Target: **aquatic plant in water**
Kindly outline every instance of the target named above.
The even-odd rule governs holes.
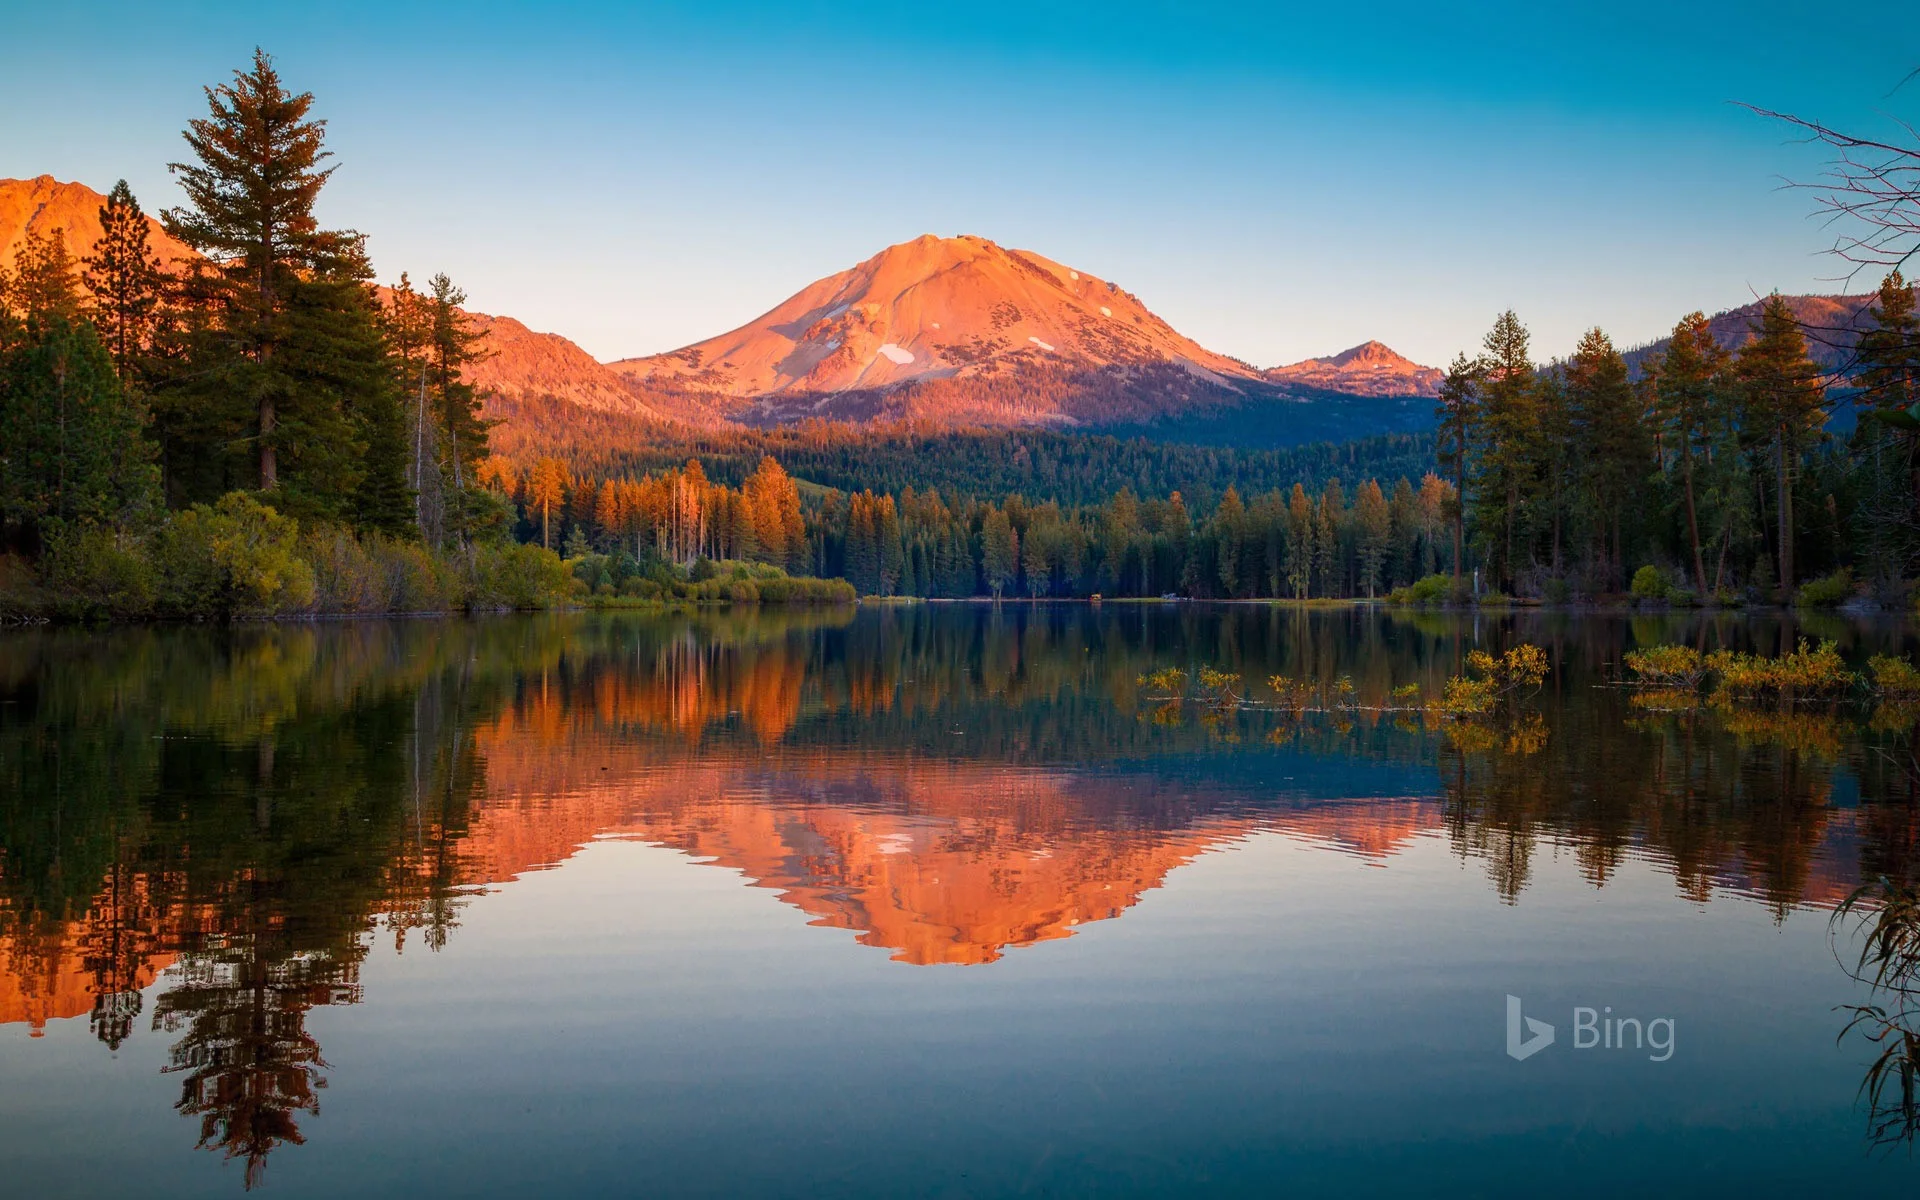
[[[1862,943],[1851,965],[1841,959],[1848,976],[1869,987],[1869,1003],[1838,1006],[1852,1015],[1837,1040],[1857,1034],[1881,1049],[1862,1079],[1858,1095],[1868,1108],[1868,1135],[1876,1144],[1889,1147],[1911,1142],[1920,1130],[1920,886],[1883,877],[1854,891],[1835,911],[1830,921],[1836,938],[1850,920]]]

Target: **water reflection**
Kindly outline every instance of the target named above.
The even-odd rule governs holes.
[[[360,1003],[359,967],[376,940],[440,949],[483,886],[561,862],[596,837],[641,838],[723,868],[901,963],[979,965],[1124,913],[1184,863],[1264,829],[1385,864],[1417,838],[1442,839],[1508,903],[1524,903],[1538,855],[1572,852],[1593,887],[1604,887],[1630,858],[1661,863],[1681,900],[1704,905],[1729,890],[1786,911],[1838,904],[1865,878],[1913,881],[1920,850],[1909,714],[1853,723],[1808,715],[1652,711],[1608,684],[1625,649],[1655,641],[1781,647],[1808,630],[1790,621],[1421,616],[1228,607],[1110,605],[609,617],[11,634],[0,648],[0,1022],[29,1025],[83,1015],[108,1049],[146,1027],[169,1038],[181,1114],[197,1119],[200,1145],[244,1162],[248,1186],[318,1110],[328,1065],[306,1022],[314,1007]],[[1530,722],[1488,737],[1373,710],[1406,683],[1436,695],[1469,647],[1544,644],[1554,665]],[[1140,675],[1167,665],[1355,684],[1353,712],[1295,720],[1269,711],[1171,713],[1141,690]],[[1825,627],[1853,655],[1908,648],[1903,628]]]

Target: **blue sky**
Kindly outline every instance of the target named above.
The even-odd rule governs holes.
[[[1721,310],[1769,291],[1838,291],[1806,194],[1779,191],[1779,177],[1811,175],[1821,156],[1728,101],[1741,100],[1886,132],[1890,116],[1920,117],[1920,81],[1893,89],[1920,60],[1920,9],[1858,4],[1824,28],[1805,4],[1487,5],[1441,13],[1435,4],[1197,6],[1162,4],[331,4],[323,14],[281,6],[181,3],[159,19],[143,8],[0,0],[6,66],[0,84],[0,175],[74,178],[103,190],[124,176],[151,210],[178,200],[164,164],[184,152],[178,130],[205,109],[200,86],[221,80],[259,44],[275,55],[289,85],[315,92],[340,168],[322,203],[326,221],[367,231],[382,277],[448,271],[479,307],[570,336],[601,358],[666,350],[746,322],[805,284],[922,232],[980,234],[1113,279],[1201,343],[1266,367],[1377,338],[1422,361],[1442,365],[1510,305],[1532,327],[1539,356],[1562,354],[1595,323],[1626,345],[1657,336],[1689,309]]]

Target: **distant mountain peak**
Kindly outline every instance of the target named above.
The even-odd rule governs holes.
[[[1435,395],[1443,372],[1412,362],[1379,341],[1370,340],[1332,356],[1308,359],[1266,371],[1265,378],[1275,383],[1357,395],[1394,396]]]

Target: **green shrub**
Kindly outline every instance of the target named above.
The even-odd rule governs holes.
[[[431,552],[421,543],[374,533],[357,535],[343,527],[328,525],[309,529],[301,538],[300,553],[313,569],[316,586],[315,611],[334,613],[444,612],[461,606],[462,586],[445,558]]]
[[[1868,667],[1874,693],[1884,698],[1906,700],[1920,698],[1920,673],[1907,658],[1888,655],[1876,655],[1869,660]]]
[[[1843,568],[1830,575],[1804,584],[1800,587],[1795,599],[1796,606],[1812,608],[1833,608],[1849,599],[1854,594],[1854,583],[1849,569]]]
[[[476,545],[470,549],[467,570],[467,602],[470,607],[528,609],[547,607],[571,594],[574,578],[561,557],[535,544]]]
[[[1720,679],[1715,695],[1719,701],[1792,698],[1809,699],[1838,699],[1854,686],[1859,678],[1847,669],[1834,641],[1826,640],[1813,647],[1803,638],[1794,650],[1774,658],[1725,650],[1717,651],[1707,658],[1708,668]]]
[[[1630,585],[1630,594],[1637,600],[1670,600],[1675,588],[1668,574],[1659,567],[1649,564],[1641,567],[1635,572]]]
[[[1433,574],[1407,585],[1392,590],[1387,597],[1389,603],[1400,605],[1416,605],[1425,606],[1444,603],[1452,599],[1453,581],[1450,575],[1443,574]]]
[[[43,579],[57,613],[83,619],[131,619],[148,615],[154,607],[156,592],[154,570],[143,545],[131,535],[91,526],[58,534],[50,540],[42,567]]]
[[[232,491],[212,506],[202,504],[176,514],[157,540],[155,562],[161,606],[179,614],[270,615],[304,611],[315,602],[314,570],[299,554],[298,523],[246,493]]]
[[[1625,653],[1624,664],[1642,686],[1695,691],[1706,674],[1707,660],[1700,652],[1690,647],[1667,644]]]

